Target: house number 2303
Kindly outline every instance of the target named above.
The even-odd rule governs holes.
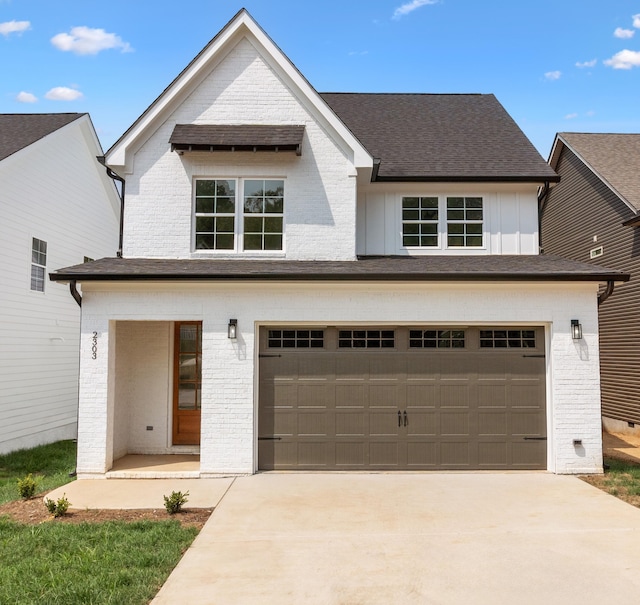
[[[92,334],[91,341],[91,357],[93,360],[97,359],[98,343],[98,333],[94,331]]]

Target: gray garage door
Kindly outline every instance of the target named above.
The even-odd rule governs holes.
[[[405,470],[458,469],[463,470],[546,469],[546,442],[544,328],[530,327],[402,327],[345,327],[331,328],[293,327],[262,328],[260,333],[258,457],[260,470]]]

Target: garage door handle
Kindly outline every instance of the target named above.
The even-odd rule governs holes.
[[[525,437],[522,439],[526,440],[545,441],[547,440],[547,437]]]
[[[404,418],[404,426],[407,427],[408,425],[408,418],[406,410],[405,410],[403,414]]]
[[[401,427],[402,425],[402,416],[400,411],[398,411],[398,427]]]
[[[282,440],[282,438],[280,437],[258,437],[258,440]]]

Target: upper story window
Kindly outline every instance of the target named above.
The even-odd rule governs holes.
[[[283,251],[284,221],[284,181],[269,179],[198,179],[195,183],[195,250],[247,251]]]
[[[483,247],[483,201],[481,197],[447,197],[447,242],[449,247]]]
[[[45,277],[47,253],[47,242],[32,237],[32,251],[30,289],[34,291],[44,292]]]
[[[439,244],[439,218],[438,197],[402,197],[403,242],[403,246],[408,247],[437,247]]]
[[[484,246],[483,197],[452,197],[440,198],[436,196],[423,197],[413,196],[411,197],[402,197],[402,247],[407,248],[441,248],[444,241],[446,248],[480,248]]]

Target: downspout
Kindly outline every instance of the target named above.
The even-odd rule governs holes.
[[[123,239],[124,217],[125,193],[125,179],[120,176],[109,167],[106,165],[104,156],[97,156],[98,162],[105,167],[107,175],[112,179],[121,182],[121,191],[119,196],[121,201],[119,233],[119,246],[116,254],[118,258],[122,258],[123,248]]]
[[[543,188],[538,197],[538,223],[539,245],[540,252],[544,253],[542,245],[542,220],[544,212],[546,205],[547,197],[550,190],[550,185],[549,181],[545,181]]]
[[[70,288],[70,292],[72,296],[80,308],[81,306],[82,308],[82,297],[77,288],[76,284],[76,280],[71,280],[69,284]]]
[[[601,293],[598,297],[598,307],[613,293],[615,284],[613,280],[609,280],[607,283],[607,286],[604,292]]]

